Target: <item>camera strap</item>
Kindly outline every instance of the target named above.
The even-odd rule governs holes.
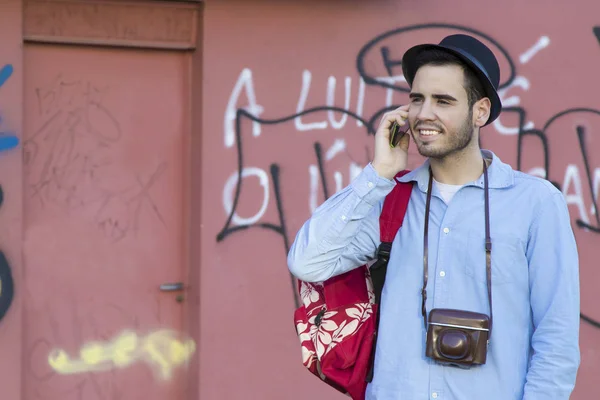
[[[487,165],[484,158],[483,164],[484,186],[485,212],[485,240],[486,262],[486,275],[489,306],[489,337],[491,337],[492,325],[492,295],[491,272],[491,254],[492,246],[490,234],[489,211],[489,189]],[[431,198],[432,194],[433,173],[430,166],[429,171],[430,175],[429,179],[426,202],[424,229],[424,250],[423,257],[424,265],[423,272],[422,305],[422,312],[425,328],[427,331],[427,316],[426,307],[427,293],[428,271],[428,230]]]

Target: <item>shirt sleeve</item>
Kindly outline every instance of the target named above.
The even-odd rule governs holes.
[[[577,249],[566,203],[561,193],[553,193],[551,197],[540,206],[538,215],[532,224],[527,252],[530,278],[530,297],[534,331],[531,343],[533,352],[524,390],[524,400],[544,399],[567,400],[573,390],[580,361],[579,343],[580,309],[579,264]]]
[[[297,234],[288,254],[288,267],[291,273],[299,279],[308,282],[320,282],[365,264],[375,257],[376,250],[380,243],[379,218],[385,197],[391,192],[395,185],[395,181],[380,177],[369,163],[350,185],[335,194],[318,207],[308,221],[306,221]]]

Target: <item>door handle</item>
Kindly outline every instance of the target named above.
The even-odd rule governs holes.
[[[166,292],[180,291],[184,289],[184,287],[183,282],[177,282],[175,283],[165,283],[160,285],[160,290]]]

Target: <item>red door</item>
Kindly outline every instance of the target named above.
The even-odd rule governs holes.
[[[24,225],[24,398],[73,400],[82,399],[165,400],[182,398],[188,361],[196,355],[196,343],[182,330],[186,291],[180,288],[185,272],[185,187],[188,92],[185,87],[190,56],[183,53],[93,47],[27,44],[24,51],[24,162],[25,166]]]

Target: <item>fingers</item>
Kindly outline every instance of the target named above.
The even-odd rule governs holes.
[[[398,147],[405,151],[408,151],[409,146],[410,142],[410,137],[412,136],[408,133],[408,129],[407,132],[402,136],[398,142],[398,145],[395,147]]]
[[[396,111],[400,111],[408,113],[408,112],[410,105],[411,104],[406,104],[402,106],[401,106],[396,109]]]
[[[408,109],[409,105],[404,105],[396,109],[383,114],[381,121],[381,125],[388,130],[395,120],[399,125],[404,125],[408,117]]]

